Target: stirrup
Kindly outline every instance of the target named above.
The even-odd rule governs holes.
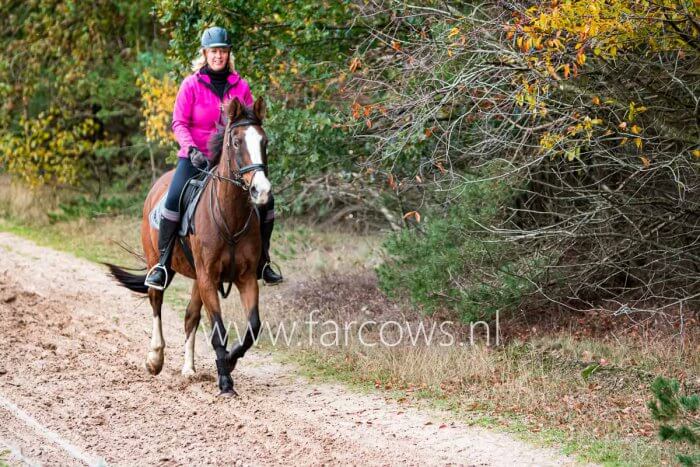
[[[168,273],[167,268],[159,263],[157,263],[149,270],[144,281],[144,285],[148,287],[160,291],[166,290],[165,289],[168,284]],[[149,278],[152,272],[157,269],[162,269],[165,274],[165,280],[163,286],[153,283],[149,282],[148,278]]]
[[[269,262],[266,262],[262,269],[261,275],[261,279],[263,283],[263,285],[277,285],[283,282],[284,282],[284,277],[282,276],[281,269],[277,263],[274,263],[271,261],[267,261]],[[272,283],[272,282],[269,283],[264,280],[264,272],[266,267],[269,267],[272,271],[274,273],[281,277],[281,279],[277,282]],[[273,269],[272,268],[273,263],[275,267],[281,272],[278,273]]]

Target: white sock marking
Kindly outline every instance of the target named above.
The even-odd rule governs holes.
[[[162,334],[161,317],[153,317],[153,324],[151,344],[150,343],[151,350],[162,350],[164,347],[164,339]]]
[[[182,374],[189,374],[195,372],[194,361],[195,346],[196,336],[196,328],[191,331],[187,338],[185,345],[185,352],[184,363],[182,371]]]

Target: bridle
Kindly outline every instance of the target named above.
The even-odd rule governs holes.
[[[259,217],[259,210],[252,205],[246,221],[242,229],[237,232],[231,232],[226,222],[219,222],[215,210],[218,214],[218,217],[223,219],[223,214],[216,193],[216,186],[213,186],[209,193],[210,214],[219,235],[229,246],[233,247],[238,241],[248,230],[254,213]],[[245,193],[249,191],[250,185],[245,182],[243,175],[250,172],[265,171],[266,165],[262,163],[258,164],[251,164],[241,167],[241,147],[239,146],[235,156],[236,160],[237,170],[232,167],[231,162],[232,157],[228,152],[226,157],[228,170],[227,176],[221,175],[217,173],[213,169],[209,171],[209,175],[216,180],[222,180],[233,184],[241,188]],[[228,150],[233,144],[233,129],[242,126],[251,126],[253,125],[262,126],[262,122],[256,119],[249,119],[247,118],[228,125],[225,131],[228,133],[225,138],[224,150]],[[217,201],[213,202],[216,197]]]
[[[238,170],[234,170],[231,164],[231,157],[227,153],[228,176],[219,175],[212,171],[212,175],[216,178],[229,182],[239,187],[244,191],[248,191],[250,187],[243,178],[244,174],[251,172],[265,171],[266,165],[262,163],[258,164],[251,164],[240,167],[242,161],[241,154],[241,147],[239,146],[235,155]],[[251,126],[253,125],[262,126],[262,122],[256,119],[244,119],[231,124],[227,125],[227,135],[224,146],[224,150],[230,150],[230,147],[233,146],[233,129],[242,126]]]

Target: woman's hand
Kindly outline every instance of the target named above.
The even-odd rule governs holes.
[[[204,154],[200,150],[193,146],[191,146],[188,151],[188,155],[192,164],[197,168],[202,169],[206,167],[208,163],[208,160]]]

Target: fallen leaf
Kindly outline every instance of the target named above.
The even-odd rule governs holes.
[[[421,221],[421,217],[419,212],[415,211],[410,211],[405,214],[404,213],[403,219],[408,219],[406,218],[411,217],[415,218],[416,221],[419,222]]]

